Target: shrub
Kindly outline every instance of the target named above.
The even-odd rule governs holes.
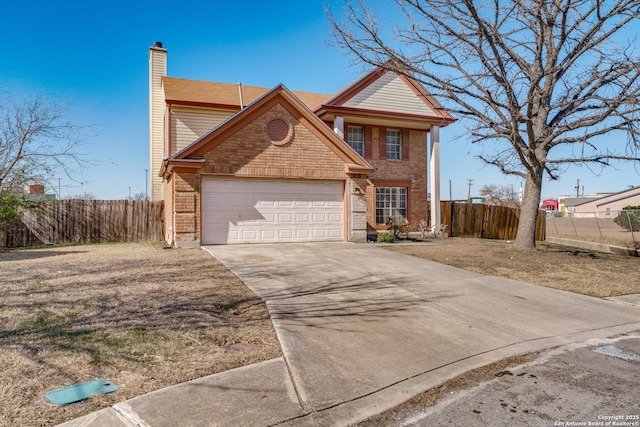
[[[426,219],[420,219],[416,227],[417,231],[421,232],[420,233],[420,237],[423,239],[426,239],[428,234],[430,230],[430,228]]]
[[[393,243],[395,242],[395,238],[394,234],[387,232],[380,232],[377,237],[376,243]]]
[[[411,226],[409,222],[404,218],[400,216],[396,216],[393,215],[389,217],[387,223],[388,229],[393,235],[397,239],[401,238],[404,234],[405,238],[411,230]]]
[[[0,192],[0,227],[7,229],[16,224],[22,219],[22,209],[25,204],[25,197],[22,195],[18,195],[10,193]]]
[[[631,231],[640,231],[640,206],[627,206],[621,211],[619,213],[613,220],[616,224],[625,229]]]

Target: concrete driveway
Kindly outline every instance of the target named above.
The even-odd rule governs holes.
[[[345,424],[387,409],[460,373],[510,356],[594,338],[611,336],[640,329],[640,307],[622,302],[603,300],[496,277],[485,276],[385,250],[370,244],[326,243],[213,246],[204,248],[222,262],[266,302],[283,349],[287,368],[303,414],[290,423]]]

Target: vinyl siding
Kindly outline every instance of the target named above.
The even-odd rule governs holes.
[[[187,146],[217,126],[235,113],[234,111],[216,110],[200,108],[186,107],[172,107],[171,112],[171,155],[173,155]]]
[[[151,48],[149,52],[149,101],[150,121],[149,125],[150,133],[150,198],[154,201],[162,200],[162,178],[158,176],[163,158],[164,138],[164,134],[163,130],[164,124],[164,109],[165,107],[164,94],[162,87],[162,76],[166,75],[166,51]]]
[[[347,101],[343,106],[372,110],[414,114],[431,115],[436,115],[434,111],[420,99],[416,93],[397,75],[392,72],[386,72],[383,76]]]

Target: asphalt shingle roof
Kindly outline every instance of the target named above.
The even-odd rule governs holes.
[[[163,77],[163,81],[165,96],[166,100],[170,102],[207,104],[240,108],[240,98],[237,84],[233,84],[176,78],[170,77]],[[333,95],[320,94],[308,92],[292,91],[294,95],[300,99],[306,106],[313,110],[321,105],[330,99]],[[249,104],[270,90],[270,88],[242,85],[242,95],[244,106]]]

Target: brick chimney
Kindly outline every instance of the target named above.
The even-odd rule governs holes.
[[[150,146],[150,167],[149,171],[150,193],[150,199],[154,201],[162,200],[162,179],[158,175],[164,155],[164,116],[165,102],[164,93],[162,85],[162,77],[167,76],[167,50],[163,47],[161,42],[157,41],[149,49],[149,124]]]
[[[44,193],[44,185],[40,184],[33,184],[29,185],[29,194],[36,195],[43,195]]]

